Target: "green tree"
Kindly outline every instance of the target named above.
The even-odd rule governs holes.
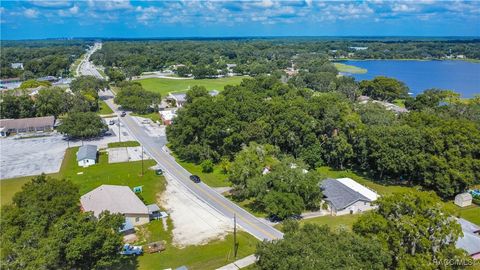
[[[364,95],[366,95],[374,99],[389,101],[393,101],[395,99],[404,98],[408,97],[409,88],[402,82],[395,79],[382,76],[378,76],[371,80],[365,80],[360,82],[360,89]]]
[[[1,98],[0,110],[2,119],[6,118],[9,119],[14,119],[19,118],[20,113],[20,109],[18,101],[18,99],[15,95],[7,93],[2,93]]]
[[[186,96],[186,100],[188,103],[192,103],[195,98],[202,97],[209,97],[209,93],[207,90],[204,86],[198,86],[196,85],[187,91]]]
[[[117,68],[108,68],[106,69],[105,70],[105,74],[108,76],[109,80],[115,82],[113,83],[118,83],[123,81],[127,78],[126,77],[123,71]]]
[[[52,115],[56,117],[68,111],[68,107],[66,103],[70,98],[70,94],[65,92],[65,90],[59,87],[52,87],[50,88],[44,88],[40,90],[36,96],[35,103],[36,110],[37,112],[37,116],[45,116]]]
[[[300,215],[305,208],[304,200],[299,196],[293,193],[287,193],[274,191],[270,191],[263,197],[262,202],[265,208],[266,213],[272,218],[282,220],[291,217]]]
[[[52,85],[50,82],[46,81],[39,81],[32,79],[29,80],[25,81],[20,85],[21,90],[22,89],[35,88],[40,86],[47,87],[51,86]]]
[[[121,215],[112,215],[105,213],[97,219],[90,213],[81,213],[78,203],[79,197],[78,188],[69,181],[53,179],[42,175],[33,179],[22,187],[22,190],[14,195],[12,205],[2,206],[2,218],[0,222],[1,255],[0,266],[6,269],[104,269],[117,267],[121,261],[120,251],[122,244],[122,237],[118,231],[124,219]]]
[[[67,117],[63,119],[62,124],[56,129],[60,132],[69,136],[69,137],[76,138],[85,139],[95,137],[101,135],[102,133],[107,127],[102,120],[100,116],[93,112],[70,112]]]
[[[159,94],[151,92],[144,90],[142,86],[137,83],[125,82],[120,85],[120,88],[115,99],[115,103],[121,105],[123,109],[131,110],[137,113],[148,113],[154,110],[161,99],[161,97]]]
[[[456,248],[455,243],[461,234],[461,228],[454,218],[444,211],[442,204],[438,197],[432,192],[406,192],[402,193],[396,193],[390,196],[382,197],[377,201],[378,209],[363,215],[359,219],[352,228],[356,233],[374,240],[378,239],[388,248],[392,264],[392,269],[438,269],[439,265],[433,264],[434,260],[469,260],[465,252]],[[443,269],[453,269],[458,267],[452,265],[442,265]]]
[[[213,160],[208,159],[204,160],[201,164],[202,172],[206,173],[210,173],[214,171],[213,170],[214,165],[212,161]]]
[[[256,266],[260,269],[296,270],[309,269],[327,270],[334,269],[387,269],[390,264],[390,258],[387,252],[378,240],[365,238],[346,231],[333,232],[326,226],[320,226],[312,224],[307,224],[301,227],[296,223],[284,222],[284,228],[285,234],[283,239],[276,241],[265,241],[258,245],[255,255],[258,259]]]

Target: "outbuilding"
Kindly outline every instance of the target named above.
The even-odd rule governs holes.
[[[85,167],[96,164],[97,156],[97,146],[93,145],[85,145],[80,147],[77,153],[77,158],[78,166]]]
[[[373,209],[376,207],[372,203],[377,200],[379,196],[377,193],[349,178],[342,178],[338,179],[326,179],[321,183],[321,187],[325,201],[328,205],[331,215],[342,215],[359,213]]]
[[[179,108],[183,106],[186,102],[186,94],[184,93],[170,93],[166,98],[166,100],[171,102],[176,104],[174,105]]]
[[[455,198],[454,202],[457,206],[462,207],[470,206],[472,203],[472,199],[473,199],[471,194],[467,192],[463,193],[462,193],[455,196]]]
[[[102,185],[97,188],[83,195],[80,199],[82,210],[86,212],[93,212],[94,216],[98,218],[102,212],[107,211],[111,213],[117,213],[122,214],[125,218],[125,225],[132,224],[134,227],[148,223],[150,219],[149,211],[147,207],[128,186],[108,185]]]

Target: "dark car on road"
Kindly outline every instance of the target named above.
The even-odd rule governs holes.
[[[123,111],[121,114],[121,118],[122,117],[126,116],[126,112]]]
[[[194,182],[195,183],[200,183],[201,181],[199,176],[195,175],[191,175],[190,178],[190,180]]]

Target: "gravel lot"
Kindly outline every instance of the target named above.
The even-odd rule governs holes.
[[[116,163],[134,161],[140,161],[142,158],[142,149],[141,145],[136,147],[125,147],[109,148],[107,149],[108,155],[108,162],[111,163]],[[147,153],[146,154],[144,150],[143,159],[145,160],[150,159],[150,158]]]
[[[233,231],[233,221],[225,217],[195,196],[190,192],[181,184],[177,181],[173,181],[170,175],[166,174],[165,177],[167,184],[165,192],[162,194],[160,203],[169,213],[174,225],[173,234],[173,244],[179,247],[184,247],[190,245],[198,245],[205,244],[214,239],[221,239],[229,233]]]

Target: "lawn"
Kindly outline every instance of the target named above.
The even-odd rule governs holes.
[[[113,110],[102,100],[99,100],[99,109],[98,114],[101,115],[108,115],[113,114]]]
[[[153,113],[145,114],[132,113],[129,115],[133,116],[137,116],[151,119],[154,122],[161,121],[160,114],[157,112],[151,112]]]
[[[167,241],[166,250],[158,253],[150,254],[145,254],[138,257],[139,269],[166,269],[170,268],[174,269],[185,264],[190,269],[215,269],[219,267],[230,263],[234,261],[233,254],[233,234],[229,234],[224,240],[215,240],[210,242],[206,245],[190,246],[183,248],[179,248],[172,245],[172,234],[171,232],[172,224],[169,218],[168,223],[168,230],[164,230],[163,225],[161,221],[153,221],[140,230],[144,233],[138,233],[140,240],[139,244],[145,244],[156,241],[163,240]],[[237,235],[237,240],[239,244],[238,248],[237,259],[253,254],[255,250],[258,240],[252,236],[244,232],[239,232]]]
[[[475,204],[472,205],[467,207],[461,208],[455,205],[454,206],[454,212],[455,216],[463,218],[467,220],[480,226],[480,206],[474,205]]]
[[[175,156],[177,162],[184,168],[192,174],[199,176],[203,182],[211,187],[224,187],[231,186],[231,183],[227,179],[227,175],[222,172],[220,166],[217,164],[214,165],[214,169],[212,173],[206,173],[202,172],[201,166],[194,163],[183,161],[179,159],[179,158]]]
[[[361,68],[356,66],[344,64],[342,63],[334,63],[334,65],[339,72],[343,72],[355,74],[362,74],[367,73],[367,69]]]
[[[327,225],[333,230],[341,229],[345,229],[351,232],[353,224],[357,221],[361,214],[355,214],[353,215],[330,216],[324,216],[307,219],[300,220],[299,223],[303,225],[306,224],[314,224],[322,226],[323,225]],[[278,223],[275,227],[280,230],[282,230],[282,225]]]
[[[128,147],[133,147],[140,146],[140,143],[136,141],[125,141],[123,142],[116,142],[108,143],[108,148]]]
[[[138,80],[146,90],[154,92],[159,93],[164,97],[170,92],[185,92],[191,87],[196,85],[203,86],[208,90],[213,90],[215,89],[220,91],[223,90],[225,85],[238,85],[246,76],[232,76],[234,77],[229,77],[214,79],[203,79],[199,80],[191,79],[178,79],[156,78],[150,78],[146,79]]]

